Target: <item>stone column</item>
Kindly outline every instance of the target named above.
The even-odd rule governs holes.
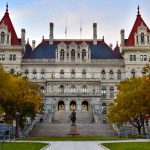
[[[77,111],[81,111],[82,110],[82,106],[81,99],[78,99],[77,104],[76,102],[77,106]]]
[[[70,111],[70,102],[69,101],[65,101],[65,111]]]

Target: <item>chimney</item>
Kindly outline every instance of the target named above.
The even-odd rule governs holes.
[[[21,45],[25,45],[26,44],[25,37],[26,32],[25,29],[21,29]]]
[[[54,24],[52,23],[48,24],[50,25],[50,29],[49,42],[50,45],[53,45],[53,38],[54,38],[53,34]]]
[[[97,23],[93,23],[93,44],[96,45],[97,45]]]
[[[35,48],[36,41],[34,40],[32,40],[32,50],[36,49]]]
[[[121,46],[124,46],[125,42],[125,30],[123,29],[122,28],[120,32],[121,42]]]

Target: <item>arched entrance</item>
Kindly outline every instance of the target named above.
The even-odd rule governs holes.
[[[70,109],[71,111],[76,110],[76,102],[75,101],[71,101],[70,104]]]
[[[65,106],[63,101],[59,101],[58,104],[58,111],[64,111],[65,110]]]
[[[87,101],[83,101],[82,104],[82,111],[88,111],[88,102]]]

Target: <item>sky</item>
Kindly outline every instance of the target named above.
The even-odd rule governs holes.
[[[2,18],[5,12],[6,6],[6,2],[8,2],[9,8],[9,12],[11,19],[13,23],[18,36],[19,38],[21,35],[21,29],[24,28],[26,29],[26,38],[29,38],[30,43],[32,43],[32,40],[36,40],[37,45],[42,39],[43,35],[45,39],[49,39],[49,23],[52,22],[54,23],[54,39],[66,39],[65,33],[66,23],[67,25],[67,39],[93,39],[93,23],[97,23],[97,30],[98,39],[100,39],[104,36],[106,43],[108,44],[112,43],[114,47],[116,45],[116,41],[120,41],[120,30],[125,28],[125,38],[128,38],[130,32],[136,18],[138,4],[140,7],[140,12],[147,25],[150,27],[150,0],[0,0],[0,18]],[[80,36],[80,28],[82,25],[82,36]]]

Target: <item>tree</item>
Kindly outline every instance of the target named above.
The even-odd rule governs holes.
[[[109,105],[108,114],[108,119],[113,122],[118,123],[124,123],[129,121],[132,125],[136,127],[138,130],[139,136],[141,133],[141,127],[144,126],[144,114],[150,113],[150,76],[145,76],[143,77],[134,77],[121,82],[120,83],[118,86],[118,90],[119,92],[117,95],[117,97],[112,104]]]
[[[5,112],[6,116],[5,118],[7,123],[12,123],[13,120],[16,120],[16,134],[18,137],[18,124],[22,129],[23,127],[27,117],[29,117],[33,120],[36,114],[39,110],[41,106],[41,97],[39,93],[39,86],[35,84],[28,81],[28,80],[17,75],[12,75],[8,73],[4,72],[1,68],[0,72],[0,76],[1,74],[3,78],[3,81],[1,78],[0,83],[1,87],[0,89],[0,93],[2,93],[2,96],[0,96],[0,105],[4,112]]]

